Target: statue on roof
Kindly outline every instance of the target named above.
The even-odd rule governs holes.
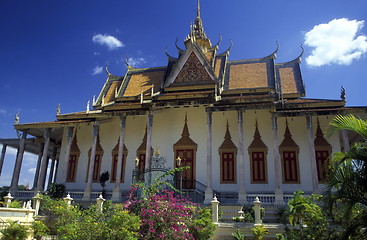
[[[18,111],[15,116],[14,125],[18,125],[19,124],[20,114]]]
[[[56,115],[59,115],[61,112],[60,104],[58,104],[56,108]]]
[[[341,92],[340,97],[344,102],[346,98],[345,96],[347,94],[345,93],[345,89],[342,85],[341,88]]]
[[[88,100],[86,107],[86,112],[89,112],[90,110],[90,100]]]

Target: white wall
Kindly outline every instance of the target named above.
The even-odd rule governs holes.
[[[207,115],[204,107],[182,107],[161,110],[154,112],[151,144],[155,151],[158,147],[162,156],[167,157],[167,168],[172,168],[174,164],[173,144],[180,140],[186,113],[187,115],[190,138],[198,144],[196,159],[196,180],[206,185],[207,137]],[[274,164],[273,141],[271,114],[269,110],[248,110],[243,113],[243,128],[245,160],[245,187],[247,192],[256,193],[266,192],[270,193],[274,192]],[[238,134],[237,111],[230,111],[226,112],[213,112],[212,139],[213,175],[213,188],[217,191],[237,192],[239,187],[239,164],[237,155],[237,184],[220,184],[220,160],[218,149],[224,139],[227,121],[228,121],[233,143],[238,147]],[[312,191],[311,173],[308,134],[305,117],[288,118],[289,128],[294,140],[300,148],[299,155],[300,184],[283,184],[283,192],[291,192],[301,189],[306,192]],[[128,150],[125,169],[125,180],[121,187],[126,190],[130,187],[136,152],[142,141],[147,123],[147,116],[128,116],[126,121],[125,138],[125,144]],[[250,184],[250,166],[248,148],[253,139],[256,119],[258,123],[259,131],[263,141],[268,147],[267,162],[268,184]],[[81,152],[78,164],[76,183],[66,183],[68,190],[83,190],[85,186],[88,158],[88,152],[92,144],[92,125],[84,126],[77,127],[78,146]],[[115,117],[108,121],[100,123],[100,142],[104,152],[101,168],[101,173],[107,170],[111,172],[112,150],[117,143],[119,136],[119,118]],[[62,171],[65,166],[64,162],[66,139],[66,129],[65,131],[61,151],[57,182],[61,182]],[[278,138],[279,144],[283,141],[284,135],[286,118],[278,118]],[[333,152],[341,151],[338,136],[334,134],[328,141],[333,147]],[[319,117],[321,129],[325,131],[332,117]],[[317,118],[313,117],[313,137],[314,139],[317,127]],[[93,183],[93,191],[101,191],[100,183]],[[115,183],[107,183],[107,189],[112,190]]]

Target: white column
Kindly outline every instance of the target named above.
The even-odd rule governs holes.
[[[57,147],[55,146],[54,148],[52,160],[50,169],[48,181],[48,185],[52,183],[53,183],[54,172],[56,159],[57,153]]]
[[[147,126],[147,134],[146,151],[146,161],[145,168],[151,168],[151,141],[152,131],[153,119],[153,115],[151,111],[150,111],[148,115]]]
[[[5,157],[7,145],[5,144],[3,144],[2,150],[0,158],[0,177],[1,175],[2,170]]]
[[[146,161],[145,168],[147,169],[151,169],[152,165],[151,158],[151,143],[152,131],[153,119],[153,115],[151,111],[150,111],[148,115],[147,126],[147,132],[146,151]],[[149,186],[152,182],[152,174],[153,173],[149,172],[148,181]]]
[[[60,182],[64,184],[66,183],[68,166],[69,162],[71,148],[73,137],[74,128],[72,127],[67,127],[67,131],[66,135],[67,139],[66,140],[66,147],[63,167],[62,171],[62,175],[61,180]]]
[[[245,169],[244,158],[243,133],[243,114],[241,110],[239,110],[238,113],[238,124],[239,144],[238,160],[239,164],[239,186],[238,199],[238,203],[243,205],[248,203],[247,202],[247,197],[245,187]]]
[[[34,180],[33,189],[36,189],[37,187],[38,180],[40,168],[43,152],[44,147],[44,143],[43,141],[39,143],[39,147],[38,158],[37,162],[36,171],[34,176]]]
[[[308,133],[309,150],[310,158],[311,173],[312,181],[312,185],[314,195],[319,193],[318,181],[317,172],[316,159],[314,142],[313,131],[312,116],[306,116],[306,121]]]
[[[55,183],[57,178],[59,165],[60,160],[58,159],[56,159],[56,166],[54,180],[53,180]]]
[[[14,196],[16,191],[18,190],[18,185],[21,168],[23,157],[23,156],[25,149],[25,143],[27,134],[27,130],[25,130],[22,135],[22,137],[20,141],[20,146],[18,151],[16,160],[13,173],[10,189]]]
[[[48,152],[50,140],[51,128],[48,128],[44,129],[44,147],[43,152],[40,169],[38,180],[37,184],[36,191],[43,191],[47,172],[48,160]]]
[[[207,113],[207,125],[208,129],[207,136],[207,160],[206,173],[207,187],[205,191],[205,196],[204,203],[208,205],[211,201],[213,197],[212,182],[212,112],[209,110]]]
[[[279,151],[278,130],[277,122],[277,118],[276,116],[272,116],[272,120],[273,140],[273,144],[274,164],[274,173],[275,177],[274,181],[275,189],[275,205],[283,205],[284,203],[283,193],[282,186],[281,164],[281,160]]]
[[[92,137],[92,147],[91,151],[90,160],[88,168],[89,169],[88,172],[87,181],[85,189],[84,188],[83,200],[90,200],[91,195],[92,185],[93,175],[95,158],[97,142],[98,133],[99,129],[99,125],[98,122],[95,122],[94,126],[93,124]]]
[[[347,130],[343,129],[344,130],[340,130],[341,136],[342,137],[343,147],[345,152],[350,150],[350,147],[348,134]]]
[[[120,186],[121,180],[122,160],[124,152],[123,151],[124,142],[124,138],[126,122],[126,115],[122,115],[120,118],[120,136],[119,140],[118,157],[117,165],[116,170],[116,178],[115,187],[112,194],[112,201],[116,201],[117,202],[121,201],[121,193]]]

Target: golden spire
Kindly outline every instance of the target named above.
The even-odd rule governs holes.
[[[200,18],[200,0],[198,0],[197,7],[197,18]]]
[[[197,15],[195,20],[193,24],[191,24],[190,29],[190,33],[186,40],[185,39],[185,44],[191,40],[192,42],[196,42],[202,49],[207,49],[211,48],[211,44],[204,31],[204,30],[200,14],[200,0],[198,0],[197,5]]]

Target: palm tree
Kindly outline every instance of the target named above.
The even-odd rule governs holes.
[[[345,229],[342,235],[342,239],[347,239],[367,234],[366,227],[367,229],[367,121],[356,117],[352,115],[342,116],[339,115],[333,119],[327,135],[331,135],[339,130],[347,130],[355,132],[361,137],[361,141],[355,143],[348,151],[336,153],[333,161],[330,167],[329,175],[324,192],[324,200],[332,218],[342,223]]]

